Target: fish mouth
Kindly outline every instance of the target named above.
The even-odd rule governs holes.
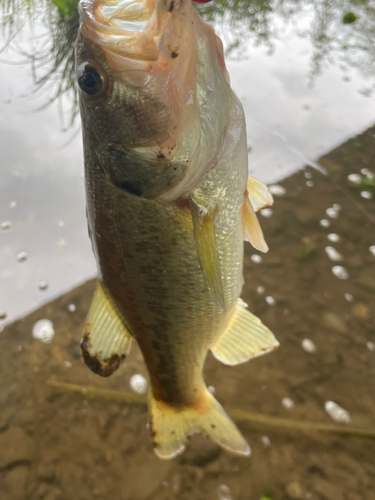
[[[181,0],[81,0],[79,6],[81,21],[81,31],[84,36],[104,49],[127,58],[146,61],[154,61],[158,59],[158,41],[163,30],[163,19],[167,13],[178,8]]]

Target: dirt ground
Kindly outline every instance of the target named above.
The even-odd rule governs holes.
[[[298,499],[315,500],[375,500],[375,441],[367,438],[318,433],[309,433],[259,424],[238,424],[254,451],[251,459],[233,457],[202,436],[193,436],[185,454],[172,461],[161,461],[153,454],[145,407],[55,390],[45,384],[49,379],[128,392],[130,375],[138,373],[146,374],[139,351],[135,348],[120,370],[108,379],[102,379],[89,371],[81,361],[79,345],[95,282],[88,282],[5,328],[0,335],[0,500],[174,500],[216,500],[218,487],[224,484],[230,488],[234,500],[259,500],[264,496],[274,500]],[[348,185],[347,176],[364,168],[375,171],[375,127],[352,139],[319,161],[330,172],[329,179],[310,167],[279,183],[287,190],[285,196],[276,196],[271,218],[259,216],[271,251],[258,264],[250,257],[257,253],[246,243],[244,299],[252,310],[274,331],[282,346],[275,352],[238,367],[225,367],[208,355],[205,376],[207,383],[215,387],[215,395],[224,406],[309,422],[333,423],[324,409],[324,402],[333,400],[350,412],[354,426],[375,429],[375,353],[368,342],[375,342],[375,258],[368,249],[375,244],[374,223],[368,219],[375,216],[375,200],[362,199],[359,190]],[[55,335],[52,343],[44,344],[31,336],[33,324],[44,317],[54,323]],[[325,251],[327,244],[334,247],[345,257],[342,263],[331,263]],[[340,280],[332,272],[332,266],[342,264],[349,273],[349,280]],[[326,210],[336,202],[342,207],[337,218],[327,217]],[[305,352],[301,344],[306,337],[316,344],[316,353]],[[295,402],[294,409],[286,409],[281,402],[286,396]],[[340,241],[332,244],[327,238],[328,233],[338,233]],[[322,218],[331,222],[329,229],[320,225]],[[68,311],[68,304],[76,304],[76,312]],[[268,304],[265,297],[274,297],[275,305]],[[349,303],[344,294],[351,294],[355,300]],[[375,196],[375,187],[367,188]]]

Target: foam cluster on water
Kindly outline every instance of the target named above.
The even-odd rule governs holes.
[[[330,260],[334,262],[338,262],[343,260],[343,256],[333,247],[332,246],[328,246],[324,248]]]
[[[348,411],[344,409],[336,403],[332,401],[327,401],[325,404],[325,410],[334,421],[338,423],[344,423],[348,424],[352,422],[351,417]]]
[[[283,407],[289,410],[290,410],[294,409],[295,405],[294,401],[290,398],[288,397],[286,397],[282,399],[281,403]]]
[[[327,237],[330,242],[338,242],[340,240],[340,236],[338,234],[334,233],[329,233]]]
[[[217,494],[218,500],[233,500],[233,497],[231,491],[228,486],[227,486],[223,484],[219,486],[217,490]]]
[[[272,185],[268,186],[268,189],[271,194],[277,196],[283,196],[286,194],[286,190],[283,186],[279,185]]]
[[[130,381],[130,386],[133,391],[138,394],[142,395],[146,394],[148,386],[148,385],[147,381],[143,375],[139,374],[135,374],[131,376]]]
[[[22,251],[18,253],[17,258],[18,262],[23,262],[27,260],[28,256],[28,254],[24,251]]]
[[[322,219],[320,222],[320,225],[325,228],[327,228],[331,226],[331,222],[330,221],[326,219]]]
[[[372,200],[373,198],[373,194],[369,191],[361,191],[361,193],[360,193],[362,198],[368,200]]]
[[[348,176],[349,183],[350,182],[354,184],[359,185],[362,183],[362,176],[360,174],[356,173],[353,173]]]
[[[305,338],[302,342],[302,347],[306,352],[311,353],[315,353],[317,349],[315,344],[311,339]]]
[[[265,299],[268,305],[273,306],[276,304],[276,301],[274,297],[270,296],[266,296]]]
[[[332,269],[333,274],[338,278],[344,280],[349,279],[349,274],[348,272],[344,267],[340,266],[334,266]]]
[[[270,208],[265,208],[260,211],[260,213],[261,215],[266,218],[270,218],[273,214],[273,210]]]
[[[55,334],[54,327],[52,321],[45,319],[41,319],[35,323],[32,330],[32,337],[46,344],[51,343]]]

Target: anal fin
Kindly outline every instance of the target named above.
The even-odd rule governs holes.
[[[207,285],[210,290],[217,305],[221,310],[225,310],[225,303],[224,292],[221,275],[219,257],[216,246],[215,225],[214,223],[215,219],[216,211],[209,212],[199,205],[192,199],[190,205],[194,228],[194,234],[197,246],[198,257],[206,280]]]
[[[246,309],[247,305],[240,299],[239,300],[229,324],[224,332],[215,343],[211,346],[211,350],[215,358],[227,365],[235,365],[243,363],[253,358],[266,354],[280,345],[271,331],[261,322],[262,321]]]
[[[84,335],[81,345],[82,352],[85,363],[93,372],[105,377],[109,376],[117,369],[127,356],[130,350],[132,338],[103,287],[99,281],[97,285],[87,319]]]

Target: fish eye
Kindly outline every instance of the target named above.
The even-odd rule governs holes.
[[[103,70],[99,68],[97,64],[90,62],[85,62],[79,66],[77,73],[78,84],[81,90],[86,94],[92,96],[98,95],[102,91],[106,88],[106,78]]]

